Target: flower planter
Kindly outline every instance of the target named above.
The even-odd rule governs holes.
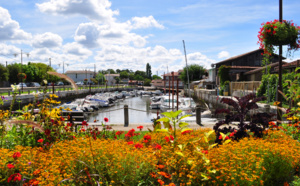
[[[274,46],[284,45],[288,45],[288,49],[291,50],[296,50],[300,48],[299,44],[299,40],[300,28],[290,21],[283,20],[285,21],[281,22],[277,21],[279,20],[273,20],[275,21],[268,22],[264,24],[262,24],[263,26],[261,27],[258,35],[260,47],[264,49],[265,53],[272,54],[274,50]]]

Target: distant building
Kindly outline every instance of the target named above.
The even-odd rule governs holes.
[[[179,72],[174,72],[174,83],[173,80],[173,76],[171,72],[163,75],[163,77],[164,87],[169,88],[169,84],[171,89],[174,84],[174,87],[176,90],[177,86],[177,78],[178,80],[178,88],[182,89],[183,87],[184,89],[184,84],[182,80],[179,78],[180,74],[184,71],[182,70],[177,71]],[[170,85],[169,83],[170,81]]]
[[[164,83],[163,79],[156,79],[151,81],[151,86],[156,88],[160,88],[164,87]]]
[[[109,86],[114,85],[117,83],[115,77],[120,77],[120,74],[105,74],[104,76],[107,82],[108,87]]]
[[[81,70],[83,71],[67,71],[65,74],[69,77],[75,82],[84,82],[85,79],[89,80],[86,82],[90,83],[91,82],[91,78],[94,78],[95,74],[93,71],[85,70]]]
[[[218,69],[223,65],[224,65],[231,69],[229,70],[229,74],[231,81],[239,81],[245,79],[244,74],[245,73],[247,72],[261,67],[263,63],[262,64],[263,57],[262,52],[263,54],[263,49],[258,49],[253,51],[236,56],[230,58],[219,62],[212,65],[215,67],[216,71],[216,75],[218,75]],[[270,62],[273,63],[278,62],[279,58],[279,56],[275,54],[271,58]],[[216,83],[219,84],[219,79],[217,76],[216,81]]]

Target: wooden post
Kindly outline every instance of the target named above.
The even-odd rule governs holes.
[[[128,107],[128,105],[124,105],[124,127],[128,127],[129,123]]]
[[[172,112],[174,108],[174,72],[170,73],[172,74]]]
[[[201,126],[203,126],[201,123],[201,110],[200,105],[197,105],[196,108],[196,123]]]
[[[52,87],[52,93],[54,94],[55,93],[54,84],[53,82]]]
[[[28,95],[30,95],[30,90],[28,90]]]
[[[179,95],[178,90],[179,78],[177,78],[177,85],[176,89],[177,97],[177,110],[178,112],[179,102]]]
[[[10,91],[8,91],[8,96],[10,96]]]

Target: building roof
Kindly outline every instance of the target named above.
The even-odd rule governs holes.
[[[264,67],[257,67],[256,69],[249,71],[243,74],[248,75],[253,74],[261,71],[265,69],[265,65]],[[275,67],[279,65],[279,62],[277,62],[267,65],[269,67]],[[287,63],[283,61],[282,63],[285,64]]]
[[[90,73],[94,73],[94,71],[86,70],[88,71],[84,70],[80,70],[82,71],[67,71],[64,73],[69,74],[81,74]]]
[[[250,54],[258,52],[263,53],[264,52],[263,49],[259,49],[252,51],[239,55],[235,56],[219,62],[217,63],[214,64],[220,64],[233,60],[246,56]],[[273,54],[277,56],[279,55],[275,54]],[[285,59],[284,56],[283,59]]]
[[[298,66],[297,65],[297,61],[299,61],[298,64],[299,67],[300,65],[300,59],[293,61],[289,63],[284,64],[282,67],[285,68],[290,68]]]
[[[224,68],[238,69],[255,69],[259,67],[251,66],[227,66]]]
[[[184,71],[182,70],[178,70],[178,72],[174,72],[174,76],[179,76],[180,73]],[[161,76],[172,76],[172,72],[168,73]]]

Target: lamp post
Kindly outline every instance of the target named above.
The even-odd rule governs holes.
[[[278,92],[282,92],[282,46],[280,43],[279,48],[279,64],[278,81],[279,79],[278,84],[277,96],[277,100],[279,103],[278,107],[282,107],[282,95]],[[282,0],[279,0],[279,21],[282,22]],[[281,119],[281,112],[278,108],[277,120],[281,121],[282,117]]]
[[[20,54],[21,58],[21,73],[23,73],[23,68],[22,70],[23,66],[23,54],[24,54],[28,55],[26,56],[29,57],[29,53],[23,53],[22,48],[20,53],[15,53],[14,55],[15,57],[19,54]],[[22,77],[21,86],[21,90],[23,94],[23,79]]]

